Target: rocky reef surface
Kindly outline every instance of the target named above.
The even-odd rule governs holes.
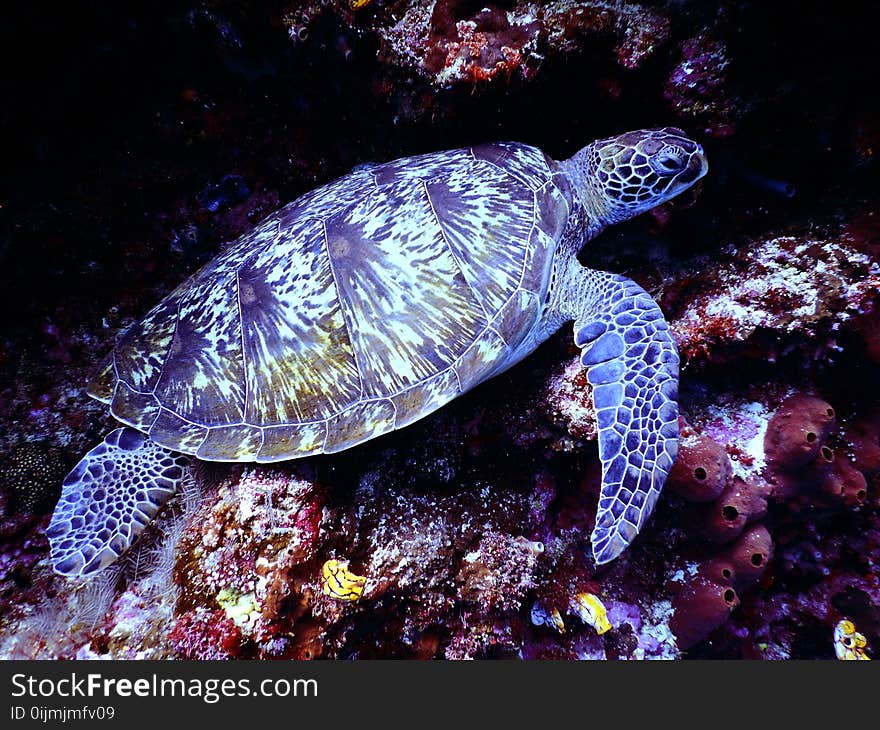
[[[832,3],[680,2],[397,0],[310,0],[241,6],[221,0],[177,0],[157,14],[86,3],[55,12],[20,7],[0,32],[27,35],[35,57],[19,60],[0,118],[10,149],[0,195],[0,293],[5,312],[0,335],[0,656],[52,658],[833,658],[839,622],[851,621],[872,657],[880,643],[880,195],[877,183],[880,109],[871,90],[875,21],[841,17]],[[120,332],[193,271],[279,205],[359,164],[494,139],[518,139],[565,158],[590,140],[631,127],[679,125],[704,142],[712,170],[695,194],[606,232],[581,254],[585,263],[632,276],[662,304],[682,353],[681,455],[649,525],[623,556],[598,570],[588,556],[600,478],[590,392],[567,326],[521,364],[417,424],[339,454],[268,466],[200,464],[126,558],[85,584],[52,575],[44,532],[64,474],[114,423],[103,407],[85,396],[83,383]]]

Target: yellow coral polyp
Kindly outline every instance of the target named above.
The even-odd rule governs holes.
[[[834,635],[834,643],[836,656],[840,660],[870,660],[866,653],[867,641],[864,635],[856,631],[856,626],[850,621],[845,619],[838,622],[835,628]]]
[[[601,635],[613,628],[607,616],[607,612],[603,604],[599,598],[593,594],[587,592],[583,592],[576,595],[572,601],[572,608],[576,614],[580,617],[583,622],[591,626]]]
[[[322,568],[322,589],[325,594],[337,600],[354,602],[358,600],[362,595],[366,582],[366,577],[360,576],[353,573],[348,569],[349,561],[332,559],[325,562]]]
[[[223,609],[227,617],[240,627],[251,625],[261,616],[254,593],[240,594],[234,591],[224,588],[216,595],[216,601]]]

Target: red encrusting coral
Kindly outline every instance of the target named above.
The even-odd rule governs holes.
[[[204,609],[197,609],[182,614],[176,620],[168,635],[169,641],[182,658],[198,660],[234,659],[241,653],[243,638],[239,627],[220,610],[209,611]]]
[[[671,22],[663,12],[634,3],[611,3],[604,0],[540,3],[518,0],[512,2],[476,4],[462,0],[418,0],[410,3],[397,2],[370,7],[364,12],[353,10],[348,2],[312,2],[288,14],[284,19],[292,40],[298,44],[308,43],[311,26],[328,15],[337,16],[340,26],[360,35],[381,39],[379,58],[391,68],[418,75],[440,88],[501,82],[534,80],[548,58],[569,56],[592,42],[605,44],[623,69],[635,70],[669,39]]]
[[[706,267],[698,260],[682,264],[679,274],[667,281],[663,300],[677,344],[689,367],[700,370],[709,362],[717,366],[734,362],[749,363],[759,359],[777,361],[783,353],[796,353],[811,361],[819,354],[834,363],[838,355],[838,338],[854,324],[853,316],[870,305],[880,284],[880,267],[852,235],[842,233],[826,236],[794,235],[757,237],[737,246],[731,245],[720,250],[712,266]]]

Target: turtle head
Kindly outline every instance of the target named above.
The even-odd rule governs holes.
[[[586,193],[593,198],[591,207],[604,225],[627,220],[672,198],[690,187],[708,171],[708,163],[701,146],[687,137],[684,132],[675,127],[634,131],[596,141],[582,150],[574,158],[587,187]]]

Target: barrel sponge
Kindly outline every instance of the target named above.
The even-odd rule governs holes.
[[[880,408],[878,410],[854,421],[846,429],[845,436],[852,446],[855,465],[869,479],[880,472]]]
[[[720,556],[700,563],[698,567],[698,574],[707,580],[719,585],[730,586],[735,586],[737,579],[735,566],[732,561],[725,556]]]
[[[761,524],[755,524],[747,527],[727,552],[728,561],[733,565],[736,587],[742,587],[757,581],[766,568],[773,555],[773,543],[771,535],[765,526]]]
[[[865,352],[868,359],[875,363],[880,363],[880,307],[874,306],[854,318],[850,326],[853,331],[861,335],[864,344]]]
[[[672,600],[673,614],[670,623],[670,629],[675,635],[678,648],[684,651],[706,638],[727,620],[734,608],[739,605],[739,599],[734,589],[728,585],[719,585],[698,574],[686,582]]]
[[[733,474],[731,462],[724,448],[709,436],[690,436],[681,441],[677,460],[670,471],[666,484],[668,488],[686,500],[692,502],[713,502],[719,497]]]
[[[769,422],[764,441],[764,448],[769,466],[785,470],[795,469],[805,465],[815,459],[835,423],[835,413],[831,405],[819,398],[804,394],[794,394],[784,401]]]
[[[833,466],[827,473],[821,485],[822,492],[836,501],[847,507],[861,506],[867,498],[867,482],[863,473],[856,468],[846,458],[837,458]]]
[[[767,512],[767,490],[763,487],[745,482],[736,476],[715,502],[710,505],[706,516],[705,529],[708,539],[718,543],[725,543],[736,539],[742,532],[746,525],[764,517]]]
[[[827,445],[822,445],[814,459],[800,468],[789,470],[776,469],[768,474],[772,487],[772,498],[776,501],[785,501],[794,497],[803,492],[819,488],[836,462],[835,452]]]

